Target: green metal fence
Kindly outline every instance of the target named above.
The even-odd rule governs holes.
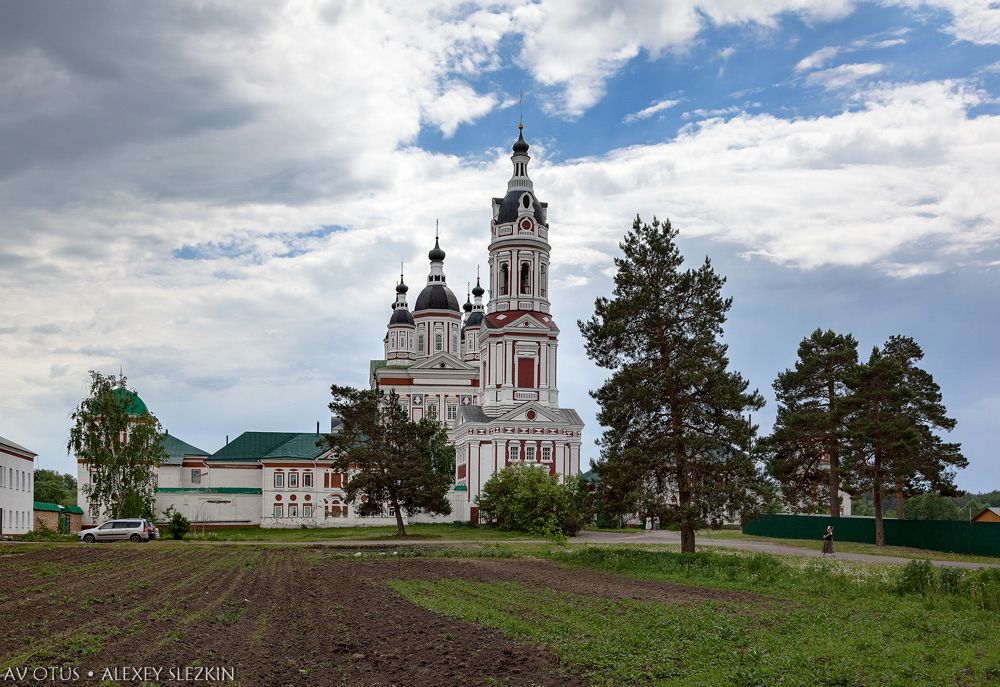
[[[953,521],[884,519],[885,545],[985,556],[1000,556],[1000,523]],[[743,527],[744,534],[777,538],[810,539],[817,541],[817,548],[821,547],[823,534],[828,525],[834,525],[834,540],[875,544],[875,523],[872,517],[843,517],[837,518],[819,515],[769,515],[746,523]]]

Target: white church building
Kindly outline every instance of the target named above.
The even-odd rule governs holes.
[[[476,499],[492,474],[515,462],[543,466],[552,476],[579,475],[583,422],[574,410],[559,408],[557,367],[558,329],[552,316],[549,298],[550,249],[547,204],[537,199],[528,171],[529,147],[520,131],[511,156],[513,171],[505,194],[492,200],[489,252],[489,301],[479,278],[463,308],[448,286],[444,268],[445,253],[437,239],[428,256],[431,269],[411,312],[406,297],[409,290],[401,274],[384,342],[384,357],[370,362],[371,387],[398,393],[413,420],[432,415],[444,423],[456,448],[455,484],[449,493],[452,515],[408,517],[408,522],[478,521]],[[359,518],[345,498],[343,476],[333,471],[331,453],[323,446],[318,426],[316,433],[246,432],[211,455],[168,434],[164,440],[168,459],[158,467],[157,516],[172,505],[196,524],[284,527],[395,523],[395,513],[386,511],[383,518]],[[85,487],[91,479],[88,467],[78,464],[78,504],[86,504]],[[83,516],[86,524],[107,515],[94,504]],[[333,418],[330,431],[336,431],[338,420]]]

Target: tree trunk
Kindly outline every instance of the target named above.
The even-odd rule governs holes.
[[[829,466],[829,502],[830,516],[835,518],[840,516],[841,512],[840,483],[839,476],[839,458],[835,448],[832,452],[828,450]]]
[[[682,516],[681,525],[681,553],[695,553],[695,531],[694,524],[689,516],[689,511],[691,499],[691,491],[689,486],[687,462],[682,448],[675,448],[675,459],[677,463],[677,478],[678,502]]]
[[[689,522],[683,522],[681,529],[681,553],[695,553],[695,529]]]
[[[827,444],[827,452],[829,463],[829,495],[830,517],[840,517],[841,511],[839,461],[839,449],[835,437],[829,436]],[[829,430],[832,434],[833,430],[834,407],[836,400],[834,379],[832,370],[828,370],[827,390],[828,394],[828,411],[831,421]]]
[[[880,547],[885,545],[882,496],[882,488],[880,471],[881,463],[880,455],[876,452],[874,460],[874,486],[873,495],[875,518],[875,544]]]
[[[394,508],[397,527],[397,537],[402,538],[406,536],[404,524],[400,507],[396,499],[394,497],[389,500],[391,504]]]
[[[901,485],[897,484],[895,496],[896,504],[896,517],[901,520],[905,520],[905,499]]]

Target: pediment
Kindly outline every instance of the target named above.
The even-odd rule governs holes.
[[[487,317],[488,327],[495,329],[501,328],[527,331],[553,333],[559,333],[558,328],[549,314],[531,311],[511,310],[491,313]]]
[[[493,422],[529,422],[542,424],[549,423],[557,423],[564,424],[566,420],[550,409],[534,401],[530,401],[515,408],[500,416],[494,418]],[[534,414],[534,418],[529,416],[529,412]]]
[[[424,371],[439,370],[450,371],[473,372],[478,372],[478,367],[473,366],[463,361],[457,357],[447,352],[441,352],[408,367],[409,371],[419,370]]]

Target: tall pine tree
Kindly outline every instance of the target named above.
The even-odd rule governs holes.
[[[905,499],[916,494],[930,492],[947,495],[956,493],[954,477],[956,469],[967,467],[967,461],[962,454],[960,444],[944,441],[938,433],[942,430],[950,432],[957,422],[948,416],[940,388],[931,374],[916,365],[924,356],[922,349],[911,337],[897,335],[889,338],[883,347],[883,353],[898,360],[902,366],[902,382],[908,391],[908,401],[903,411],[914,425],[913,437],[893,458],[896,518],[906,518]]]
[[[884,545],[884,495],[887,490],[897,490],[897,510],[902,511],[902,491],[922,481],[930,488],[948,492],[953,486],[953,469],[967,465],[958,444],[944,443],[937,432],[952,429],[956,422],[947,416],[939,387],[930,374],[914,365],[924,356],[922,350],[911,338],[895,336],[889,339],[882,349],[875,347],[867,363],[859,366],[850,383],[852,393],[847,403],[849,452],[846,462],[856,491],[870,488],[873,498],[877,546]]]
[[[842,475],[841,448],[846,432],[845,408],[844,401],[849,393],[847,382],[857,365],[857,342],[852,335],[818,329],[800,342],[795,367],[779,374],[773,385],[778,405],[774,432],[762,444],[767,457],[768,470],[781,484],[785,501],[793,507],[811,510],[826,497],[830,516],[839,517],[841,508],[840,495]]]
[[[343,421],[339,431],[325,436],[326,445],[335,449],[333,468],[349,476],[345,490],[349,502],[361,498],[356,510],[363,517],[383,514],[387,506],[394,510],[398,536],[405,537],[404,510],[409,514],[424,512],[447,514],[452,511],[446,495],[454,480],[454,448],[448,441],[446,429],[434,419],[423,419],[418,422],[411,421],[394,391],[388,394],[378,389],[364,390],[334,385],[331,389],[334,398],[328,407]]]
[[[589,357],[613,374],[593,395],[600,405],[598,419],[607,429],[602,437],[603,475],[609,470],[622,470],[660,496],[665,520],[680,526],[683,552],[695,551],[695,530],[706,523],[720,523],[726,511],[741,511],[750,506],[763,479],[749,453],[756,430],[744,413],[763,407],[763,399],[740,374],[728,370],[727,346],[720,341],[731,300],[720,295],[725,279],[715,272],[708,259],[697,269],[682,270],[683,259],[675,241],[677,234],[669,222],[646,224],[637,218],[621,245],[623,256],[615,259],[617,271],[612,299],[598,298],[591,320],[579,323]]]

